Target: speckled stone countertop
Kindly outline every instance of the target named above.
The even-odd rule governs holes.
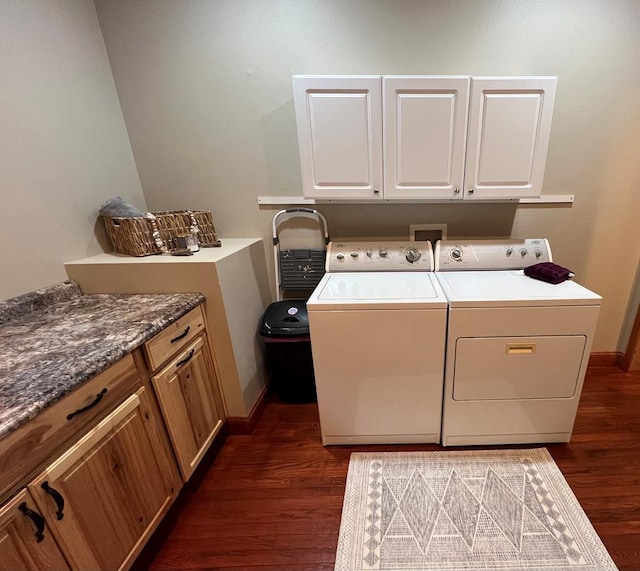
[[[5,436],[72,391],[81,384],[111,365],[204,301],[202,294],[99,294],[83,295],[75,282],[65,282],[0,303],[0,438]]]

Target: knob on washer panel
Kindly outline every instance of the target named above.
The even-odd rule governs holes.
[[[421,257],[421,254],[418,249],[414,248],[408,248],[405,253],[405,257],[408,262],[413,263],[417,262]]]

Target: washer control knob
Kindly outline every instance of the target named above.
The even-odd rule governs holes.
[[[380,249],[379,251],[379,255],[381,258],[385,258],[388,256],[388,252],[387,249]]]
[[[421,257],[421,254],[418,249],[414,248],[410,248],[406,250],[405,255],[406,260],[410,263],[414,263],[418,261]]]
[[[510,248],[507,248],[506,252],[506,256],[510,257],[513,253],[513,248],[509,247]]]
[[[342,252],[336,254],[336,258],[339,260],[343,260],[345,256],[343,255],[345,254],[341,253]]]
[[[456,247],[451,250],[449,255],[452,260],[457,262],[461,262],[463,258],[463,253],[461,249]]]
[[[359,255],[359,253],[355,250],[350,253],[352,254],[350,254],[353,259],[357,259]]]
[[[366,256],[369,258],[373,257],[372,256],[372,252],[369,248],[366,252]]]
[[[542,255],[542,251],[538,249],[537,248],[534,252],[536,258],[540,258]]]
[[[526,248],[521,248],[520,251],[521,256],[524,257],[526,256],[528,252]]]

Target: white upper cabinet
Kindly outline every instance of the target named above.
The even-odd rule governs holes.
[[[463,183],[465,142],[466,136],[470,78],[465,76],[383,76],[384,198],[460,198]]]
[[[557,78],[553,77],[391,76],[293,76],[294,96],[304,195],[315,199],[396,199],[401,200],[514,199],[534,197],[541,195]]]
[[[382,198],[382,123],[381,80],[379,76],[340,77],[336,76],[294,76],[294,95],[304,195],[315,198]]]
[[[479,199],[536,197],[541,195],[557,79],[556,77],[472,77],[472,83],[466,156],[464,197]]]

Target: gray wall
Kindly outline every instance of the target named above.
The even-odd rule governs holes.
[[[614,351],[624,347],[630,320],[626,321],[640,252],[640,160],[640,3],[634,0],[214,0],[96,0],[96,8],[148,208],[154,210],[190,207],[212,210],[221,237],[270,236],[270,222],[277,207],[258,207],[257,195],[300,195],[301,189],[290,74],[386,74],[559,75],[559,81],[544,189],[545,194],[576,194],[574,206],[516,207],[509,205],[418,205],[322,206],[333,236],[406,236],[411,223],[448,223],[450,236],[542,236],[550,238],[556,261],[575,270],[579,281],[605,296],[594,351]],[[62,263],[100,250],[93,228],[97,204],[118,193],[139,206],[144,206],[92,6],[88,1],[9,2],[0,3],[0,77],[2,81],[0,177],[4,206],[0,214],[2,238],[0,293],[4,298],[64,278]]]
[[[101,227],[95,228],[97,206],[117,193],[142,208],[145,203],[93,2],[89,0],[3,0],[0,5],[0,196],[3,202],[0,211],[0,299],[5,299],[67,279],[62,262],[101,252]]]
[[[578,280],[605,297],[594,351],[615,351],[625,343],[624,323],[640,249],[640,192],[640,65],[640,3],[634,0],[448,0],[403,1],[399,0],[164,0],[96,0],[98,13],[147,202],[153,210],[193,207],[211,209],[222,237],[270,236],[270,220],[278,207],[258,207],[257,195],[301,195],[301,187],[290,74],[408,74],[559,75],[559,81],[544,189],[545,194],[576,194],[573,206],[451,205],[418,205],[322,206],[333,236],[407,236],[409,223],[448,223],[450,236],[480,236],[549,237],[556,261],[575,270]],[[625,245],[611,253],[610,244]]]

